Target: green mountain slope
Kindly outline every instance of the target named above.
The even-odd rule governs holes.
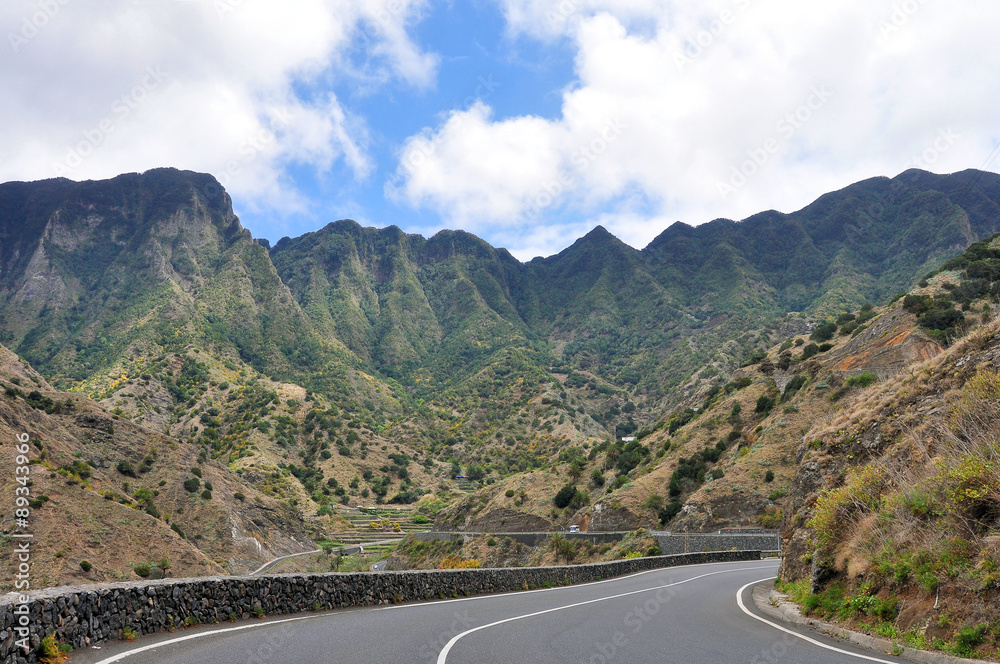
[[[283,239],[270,252],[279,274],[319,329],[338,338],[380,373],[413,385],[441,387],[478,370],[498,349],[525,346],[530,332],[513,303],[511,289],[518,289],[522,268],[506,251],[494,249],[478,238],[463,232],[442,232],[431,239],[405,234],[395,227],[383,229],[363,228],[351,221],[340,221],[296,239]]]
[[[0,186],[0,236],[14,238],[0,250],[0,311],[3,339],[56,384],[65,387],[106,372],[139,355],[178,350],[192,343],[218,352],[278,377],[305,379],[330,366],[327,379],[311,387],[345,391],[345,367],[357,363],[336,339],[319,335],[278,276],[266,251],[239,224],[228,197],[212,177],[162,168],[140,175],[126,175],[104,182],[47,181],[38,190],[23,184]]]
[[[560,521],[546,501],[518,493],[525,485],[549,486],[549,470],[561,465],[601,472],[625,501],[594,515],[597,527],[634,524],[641,507],[628,501],[629,474],[639,466],[655,467],[656,451],[614,442],[629,433],[660,442],[728,393],[738,365],[789,337],[806,335],[828,315],[858,310],[865,301],[879,303],[912,286],[943,259],[1000,228],[1000,177],[983,172],[941,176],[915,171],[858,183],[791,214],[764,212],[741,222],[718,220],[700,226],[672,225],[642,251],[630,247],[599,227],[561,253],[524,264],[469,233],[447,230],[429,238],[342,221],[268,248],[242,229],[227,196],[210,176],[160,169],[99,182],[54,181],[0,184],[0,339],[60,389],[85,393],[113,414],[177,441],[189,454],[222,462],[258,491],[318,520],[315,532],[337,530],[329,510],[361,501],[417,502],[430,513],[457,498],[449,475],[469,472],[505,492],[481,510],[502,509],[536,523]],[[771,393],[762,387],[740,392],[754,399]],[[448,520],[490,519],[451,511]],[[713,522],[691,514],[686,527]]]

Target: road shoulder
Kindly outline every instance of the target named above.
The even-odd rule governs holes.
[[[871,651],[892,656],[900,656],[912,661],[928,664],[997,664],[994,662],[962,658],[942,653],[914,649],[881,637],[877,637],[846,629],[838,625],[803,616],[800,607],[791,601],[788,596],[778,592],[769,584],[759,584],[752,589],[752,596],[756,607],[769,618],[804,627],[816,632],[841,639]]]

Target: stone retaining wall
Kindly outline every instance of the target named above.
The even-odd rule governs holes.
[[[663,533],[655,533],[662,554],[666,555],[710,551],[750,550],[757,551],[780,551],[780,537],[776,530],[761,534],[739,534],[731,533],[727,534]]]
[[[24,600],[13,592],[0,598],[0,663],[38,662],[36,652],[43,636],[53,633],[58,641],[80,648],[118,638],[125,626],[139,634],[150,634],[198,623],[211,623],[249,617],[260,611],[267,615],[290,614],[321,609],[384,604],[447,597],[506,592],[567,583],[582,583],[661,568],[690,564],[760,560],[760,551],[725,551],[634,559],[576,566],[364,573],[292,574],[250,577],[217,577],[118,583],[95,586],[62,587],[32,592]],[[30,649],[26,655],[17,645],[17,640],[26,637],[18,631],[25,622]]]
[[[455,531],[451,532],[439,531],[428,531],[409,533],[415,538],[422,541],[442,540],[474,537],[487,534],[497,538],[508,537],[526,546],[537,546],[555,534],[560,534],[568,539],[579,540],[584,540],[594,544],[615,543],[621,541],[628,532],[581,532],[577,533],[563,532],[479,532]]]
[[[757,528],[743,528],[736,527],[732,528],[723,528],[718,531],[718,534],[757,535],[777,535],[779,532],[773,529]]]

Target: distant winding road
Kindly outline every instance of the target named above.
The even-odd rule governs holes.
[[[353,664],[607,664],[614,663],[741,664],[827,664],[868,661],[897,663],[903,660],[866,651],[811,632],[800,632],[759,613],[750,598],[753,585],[772,581],[777,571],[777,560],[676,567],[577,586],[393,606],[347,609],[230,626],[209,626],[146,638],[135,643],[107,643],[100,649],[74,653],[73,662],[111,664],[115,662],[150,664],[251,664],[277,662],[284,664],[348,663]]]

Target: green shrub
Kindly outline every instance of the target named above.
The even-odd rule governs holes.
[[[807,615],[813,612],[820,607],[820,597],[814,594],[809,594],[805,599],[803,603],[803,612]]]
[[[512,489],[508,489],[505,493],[506,498],[510,498],[514,497],[515,493],[516,492]]]
[[[766,483],[772,483],[775,477],[774,471],[770,469],[766,471],[764,481]]]
[[[67,655],[72,648],[67,644],[61,644],[55,638],[54,634],[49,634],[42,638],[38,650],[38,660],[44,664],[56,664],[66,661]]]
[[[680,513],[682,510],[683,505],[679,500],[675,499],[669,503],[659,512],[658,517],[661,524],[665,525]]]
[[[766,395],[761,395],[756,402],[755,412],[761,414],[765,415],[769,414],[775,405],[775,399]]]
[[[912,515],[918,518],[923,519],[931,518],[940,514],[940,511],[934,506],[932,495],[920,490],[915,490],[903,496],[903,504]]]
[[[197,492],[201,485],[200,479],[196,478],[190,478],[183,483],[184,489],[190,493]]]
[[[808,376],[804,374],[798,374],[791,379],[786,385],[782,397],[782,402],[788,402],[808,381]]]
[[[810,343],[804,347],[802,352],[801,359],[804,360],[808,359],[816,355],[821,351],[818,345],[814,343]]]
[[[561,509],[568,507],[576,496],[577,492],[576,486],[572,484],[568,484],[563,487],[560,490],[553,499],[555,506]]]
[[[849,387],[858,387],[865,388],[878,382],[878,377],[874,374],[866,371],[858,375],[848,378],[844,383]]]
[[[818,325],[813,331],[810,336],[810,339],[821,342],[829,341],[836,334],[838,326],[836,322],[828,321]]]
[[[576,544],[560,534],[556,533],[550,540],[550,547],[555,553],[557,557],[562,558],[568,563],[576,556]]]
[[[956,653],[969,658],[973,653],[976,647],[982,644],[985,640],[989,630],[989,626],[985,624],[965,627],[958,630],[955,635]]]
[[[764,528],[772,529],[777,528],[781,525],[783,518],[783,511],[774,507],[769,507],[764,514],[759,517],[759,523]]]
[[[91,563],[86,560],[84,560],[80,562],[80,564],[81,569],[85,572],[89,572],[92,568],[93,567]]]
[[[718,461],[721,456],[723,450],[717,447],[706,447],[699,453],[703,461],[710,463],[714,463]]]
[[[143,562],[141,563],[136,563],[133,567],[134,572],[141,577],[146,578],[150,576],[152,570],[151,563]]]

